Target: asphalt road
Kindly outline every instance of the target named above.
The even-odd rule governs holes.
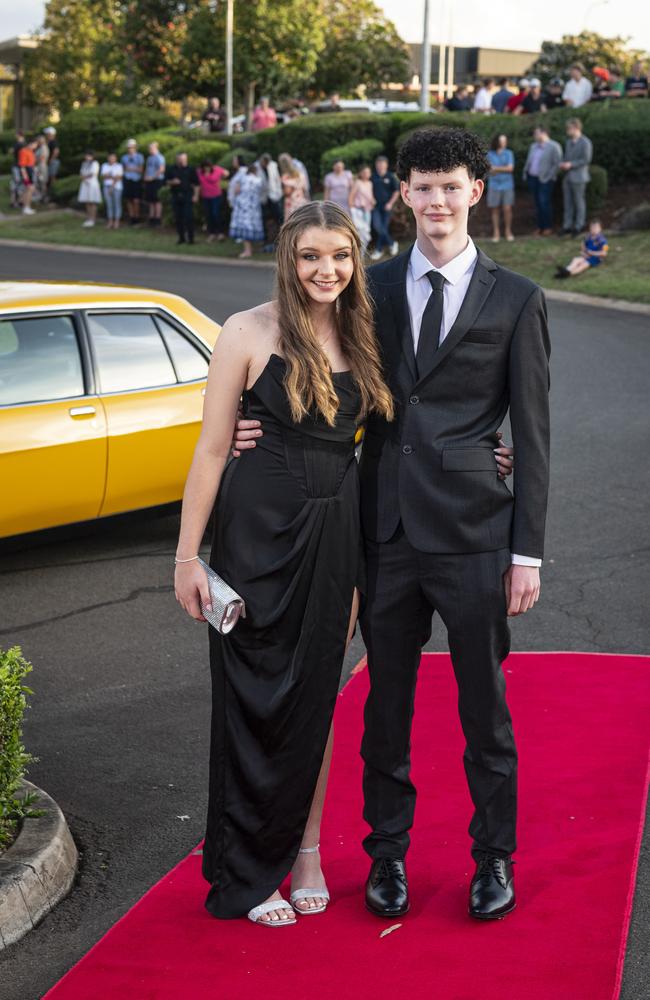
[[[31,680],[35,693],[25,728],[25,743],[40,759],[29,776],[56,798],[65,812],[81,853],[81,868],[73,893],[36,930],[0,956],[0,1000],[36,1000],[156,881],[202,838],[206,796],[209,708],[206,633],[183,616],[173,598],[172,571],[179,517],[144,514],[107,522],[57,538],[45,537],[9,551],[0,549],[0,645],[20,644],[35,668]],[[650,551],[647,541],[647,502],[650,486],[647,446],[650,333],[648,317],[604,309],[550,304],[552,336],[553,476],[542,599],[536,610],[513,623],[513,648],[643,653],[650,647],[647,620]],[[270,295],[272,271],[180,261],[141,260],[0,247],[0,277],[106,281],[162,287],[183,294],[217,321]],[[622,994],[623,1000],[641,1000],[650,980],[647,929],[650,924],[650,838],[646,824]],[[437,625],[429,649],[446,649],[444,631]],[[348,669],[364,652],[357,638],[347,660]],[[594,920],[602,918],[594,900]]]

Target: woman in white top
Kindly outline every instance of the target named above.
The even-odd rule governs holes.
[[[107,228],[118,229],[122,213],[123,168],[115,153],[110,153],[106,162],[102,165],[100,175],[102,183],[107,216]]]
[[[94,227],[97,213],[97,206],[102,203],[102,198],[99,181],[99,164],[92,151],[86,151],[80,170],[81,183],[78,194],[78,201],[85,206],[86,216],[83,227]]]

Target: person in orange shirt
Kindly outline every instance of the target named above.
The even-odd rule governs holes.
[[[17,165],[20,171],[22,187],[21,201],[23,214],[29,215],[34,214],[31,204],[34,189],[35,147],[35,141],[31,140],[24,145],[18,152],[17,159]]]

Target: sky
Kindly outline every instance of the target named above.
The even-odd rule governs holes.
[[[639,0],[547,0],[430,0],[432,26],[431,39],[434,44],[440,40],[441,28],[446,36],[443,41],[453,41],[455,45],[494,47],[537,51],[543,39],[559,40],[562,34],[575,34],[586,28],[607,36],[631,36],[631,45],[650,52],[650,5]],[[44,0],[0,0],[0,40],[31,31],[43,22]],[[396,25],[405,41],[419,41],[422,34],[424,0],[375,0]],[[449,19],[453,7],[456,15]]]

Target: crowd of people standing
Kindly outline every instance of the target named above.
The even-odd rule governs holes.
[[[545,88],[537,77],[523,77],[513,84],[507,77],[496,81],[491,78],[484,78],[471,95],[469,87],[462,85],[444,103],[444,108],[449,111],[468,111],[481,114],[506,113],[517,115],[545,112],[560,107],[579,108],[593,101],[627,98],[647,98],[649,94],[648,76],[642,63],[636,62],[627,78],[617,67],[595,67],[590,78],[583,64],[576,62],[569,67],[567,79],[557,76],[550,79]]]
[[[10,187],[10,202],[12,207],[21,209],[24,215],[34,214],[33,201],[45,204],[50,200],[52,185],[60,170],[60,152],[55,128],[49,125],[40,134],[28,138],[22,130],[17,130],[12,152],[13,158]]]

